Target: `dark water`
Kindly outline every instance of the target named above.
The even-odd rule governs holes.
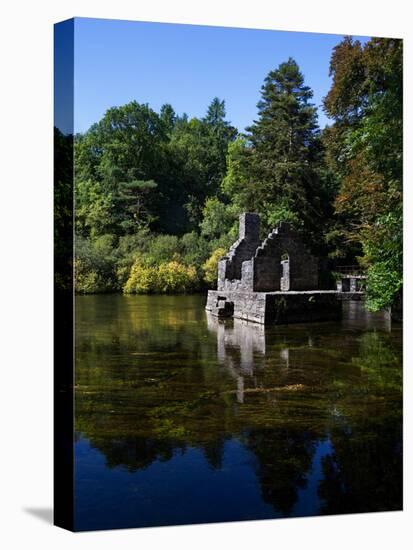
[[[401,328],[379,315],[366,314],[360,303],[347,303],[343,322],[267,328],[237,320],[223,323],[205,313],[203,296],[166,297],[94,296],[77,297],[76,360],[76,528],[80,530],[395,510],[402,509],[402,371]]]

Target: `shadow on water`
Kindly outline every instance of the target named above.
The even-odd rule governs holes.
[[[78,529],[109,528],[390,510],[402,508],[402,392],[401,327],[391,325],[385,316],[367,314],[360,303],[349,303],[342,322],[265,327],[238,320],[222,322],[204,312],[202,296],[161,297],[90,296],[77,298],[76,366],[76,523]]]

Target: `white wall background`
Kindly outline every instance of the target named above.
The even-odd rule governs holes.
[[[54,527],[38,515],[51,516],[52,496],[52,73],[52,23],[75,16],[238,26],[290,30],[405,37],[406,83],[412,82],[411,17],[408,0],[303,0],[285,1],[198,0],[134,0],[45,0],[41,2],[10,0],[1,3],[0,125],[1,153],[0,174],[0,343],[0,546],[7,550],[21,548],[63,549],[70,548],[164,548],[277,548],[394,549],[408,549],[409,524],[412,520],[411,495],[411,470],[406,472],[405,512],[181,527],[72,534]],[[412,148],[412,108],[412,84],[407,89],[405,129],[406,141],[405,201],[406,209],[406,270],[411,274]],[[406,342],[405,367],[405,465],[411,460],[412,373],[413,369],[411,346]],[[406,310],[405,336],[412,334],[411,311],[412,305],[411,286],[406,276]],[[37,515],[30,514],[27,509],[37,509]]]

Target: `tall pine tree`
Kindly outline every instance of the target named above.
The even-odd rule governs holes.
[[[325,209],[326,202],[320,176],[321,150],[316,109],[310,101],[313,95],[312,90],[304,84],[304,78],[296,62],[290,58],[268,74],[261,89],[261,99],[258,104],[258,119],[251,127],[247,128],[249,145],[245,152],[250,156],[248,184],[251,188],[251,192],[246,194],[252,202],[249,207],[261,212],[268,225],[272,226],[282,220],[292,221],[297,226],[311,232],[316,231],[326,214]]]

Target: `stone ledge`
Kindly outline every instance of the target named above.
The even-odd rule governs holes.
[[[232,317],[262,324],[282,324],[340,319],[342,306],[341,293],[335,290],[294,291],[256,292],[239,291],[211,290],[208,295],[205,309],[218,317],[222,316],[223,305],[225,301],[227,305],[226,311],[229,311],[228,306],[233,310]]]

